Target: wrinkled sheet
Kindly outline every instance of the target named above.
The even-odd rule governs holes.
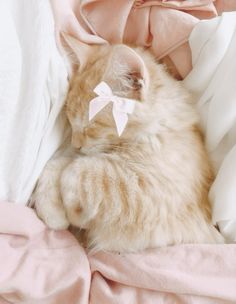
[[[11,0],[0,2],[0,134],[1,138],[0,161],[0,197],[10,202],[0,203],[0,303],[44,304],[125,303],[135,304],[168,303],[211,303],[218,304],[236,303],[236,245],[183,245],[151,250],[138,254],[121,255],[101,252],[89,256],[68,231],[57,232],[47,229],[30,208],[21,205],[26,204],[33,187],[44,165],[63,140],[64,120],[57,118],[62,105],[67,85],[67,75],[63,61],[56,48],[53,34],[53,22],[48,1],[44,0]],[[63,4],[69,4],[55,14],[57,31],[64,28],[76,32],[75,36],[97,43],[104,43],[104,39],[96,35],[90,25],[83,20],[76,8],[75,0],[69,0]],[[142,21],[141,28],[148,24],[146,11],[151,12],[151,6],[136,9],[133,14]],[[153,1],[156,7],[166,9],[163,5],[186,5],[187,1]],[[174,50],[183,54],[184,44],[177,48],[173,43]],[[216,14],[210,2],[209,14]],[[180,9],[181,16],[190,15]],[[98,1],[90,1],[92,5],[96,5]],[[105,1],[99,1],[101,5],[106,4]],[[24,15],[19,14],[23,7]],[[185,73],[190,69],[183,67]],[[228,166],[233,168],[231,160]],[[223,182],[227,176],[222,175]],[[194,67],[199,66],[193,62]]]
[[[65,123],[63,117],[59,113],[63,105],[68,84],[67,77],[67,71],[63,60],[56,46],[54,32],[54,22],[49,0],[9,0],[0,2],[0,144],[0,199],[26,205],[37,180],[45,164],[62,142]]]
[[[219,15],[220,15],[224,12],[226,12],[235,11],[236,9],[236,0],[215,0],[214,4],[216,8]]]
[[[195,93],[198,98],[198,107],[201,115],[202,125],[206,138],[206,145],[217,175],[209,195],[213,208],[213,222],[218,224],[222,233],[225,235],[230,242],[236,242],[236,62],[235,58],[236,50],[236,12],[230,12],[212,20],[204,21],[200,22],[194,29],[190,37],[190,46],[192,50],[193,69],[185,79],[184,82],[187,87]]]
[[[0,205],[0,213],[1,217],[0,224],[0,296],[11,303],[38,304],[48,303],[53,304],[63,304],[88,303],[88,299],[91,274],[88,260],[84,250],[68,231],[58,231],[48,230],[46,226],[39,220],[33,210],[25,206],[1,202]]]
[[[227,304],[236,302],[236,245],[189,245],[175,246],[151,250],[141,253],[124,255],[102,252],[87,255],[83,249],[68,231],[53,231],[47,228],[37,217],[32,209],[21,205],[11,204],[1,202],[0,207],[1,220],[0,228],[0,304],[4,303],[1,298],[9,303],[40,304],[62,304],[66,303],[75,304],[121,304],[126,303],[133,304],[166,303]]]
[[[168,55],[180,74],[183,78],[191,69],[191,54],[187,40],[194,26],[198,23],[200,19],[208,19],[216,16],[217,12],[212,0],[176,1],[147,0],[142,4],[137,5],[137,2],[133,0],[69,0],[61,0],[59,6],[57,0],[51,0],[55,19],[57,38],[59,45],[59,31],[67,32],[87,43],[103,43],[107,42],[114,43],[128,43],[151,48],[158,59],[160,59]]]

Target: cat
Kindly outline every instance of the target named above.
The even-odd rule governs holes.
[[[185,89],[181,83],[170,76],[163,65],[158,63],[148,50],[121,45],[87,45],[65,34],[65,39],[78,60],[78,67],[71,80],[65,107],[66,114],[72,130],[71,141],[67,146],[67,151],[61,155],[57,155],[48,162],[39,180],[33,195],[37,213],[49,227],[56,229],[64,229],[71,225],[85,231],[86,247],[119,252],[134,252],[149,248],[184,243],[223,243],[222,237],[211,222],[211,209],[208,199],[208,191],[214,178],[204,145],[199,125],[199,118],[193,96]],[[96,95],[93,89],[103,81],[108,85],[116,96],[135,100],[134,112],[129,115],[127,124],[121,136],[117,134],[111,103],[99,112],[93,119],[89,122],[89,103]]]

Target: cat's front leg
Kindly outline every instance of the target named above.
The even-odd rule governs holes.
[[[64,207],[62,201],[60,191],[60,180],[62,172],[67,165],[71,162],[71,158],[62,156],[50,160],[46,165],[39,179],[31,199],[34,203],[38,215],[46,224],[46,225],[53,229],[64,229],[68,228],[69,224]]]
[[[68,165],[63,172],[61,179],[61,192],[63,201],[70,224],[83,229],[89,228],[90,222],[94,219],[98,212],[99,206],[102,200],[103,194],[102,188],[98,189],[101,184],[100,178],[100,171],[98,167],[103,165],[95,158],[82,156],[79,157]]]

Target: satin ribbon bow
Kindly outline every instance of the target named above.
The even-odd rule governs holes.
[[[111,102],[113,103],[112,111],[116,126],[119,137],[123,132],[127,124],[128,120],[128,114],[130,114],[134,111],[135,102],[134,100],[121,97],[114,95],[111,89],[107,83],[105,82],[101,82],[95,87],[94,91],[98,96],[91,100],[89,106],[89,121],[108,104]]]

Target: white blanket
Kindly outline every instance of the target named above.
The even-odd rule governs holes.
[[[200,111],[202,122],[202,126],[206,136],[206,144],[212,160],[215,170],[217,174],[216,179],[210,191],[210,199],[213,206],[213,222],[218,224],[222,233],[227,237],[229,241],[236,241],[236,12],[225,13],[220,17],[206,21],[202,21],[196,26],[191,34],[190,41],[192,56],[193,69],[184,81],[185,85],[190,89],[195,92],[198,98],[198,106]]]
[[[7,200],[26,205],[36,181],[45,164],[58,147],[62,141],[65,120],[59,114],[62,107],[67,89],[67,73],[64,62],[59,54],[55,43],[53,18],[49,0],[9,0],[0,2],[0,200]]]

